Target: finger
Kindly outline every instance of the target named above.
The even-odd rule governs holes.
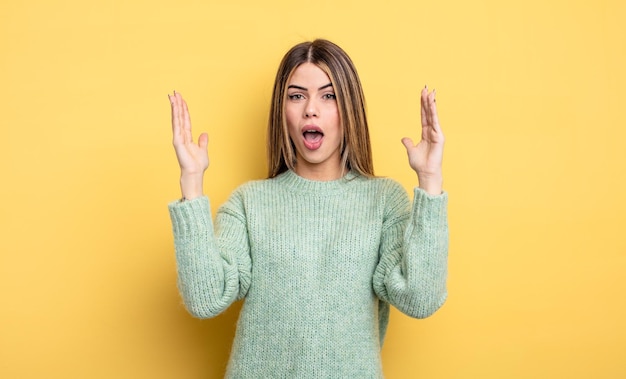
[[[180,141],[186,144],[193,143],[189,113],[187,107],[186,103],[182,96],[179,92],[174,91],[175,101],[177,112],[177,120],[179,131],[179,135]]]
[[[422,118],[421,120],[422,124],[421,137],[422,140],[428,140],[430,139],[429,135],[431,130],[432,122],[430,115],[429,96],[429,91],[426,85],[421,94]]]
[[[180,133],[179,112],[179,108],[177,105],[177,101],[175,93],[172,95],[167,94],[171,104],[171,117],[173,137],[175,142],[179,141],[180,137]]]
[[[183,124],[183,118],[182,111],[183,113],[182,102],[182,95],[174,90],[175,103],[177,110],[177,120],[178,124],[181,129],[181,133],[182,132]]]
[[[199,137],[198,144],[203,150],[207,150],[208,142],[208,134],[206,133],[202,133]]]
[[[414,144],[411,138],[406,137],[401,139],[401,141],[407,150],[407,154],[414,146]]]
[[[436,93],[433,89],[429,103],[430,107],[429,106],[430,116],[432,122],[431,124],[436,133],[441,133],[441,129],[440,127],[437,108],[436,99]]]
[[[428,92],[427,86],[426,86],[422,89],[421,93],[421,97],[420,101],[421,105],[421,122],[423,128],[427,124],[427,120],[426,103]]]
[[[435,90],[433,90],[433,91],[427,94],[426,101],[426,107],[427,121],[429,126],[433,126],[433,121],[434,123],[433,116],[433,104],[435,103],[434,98],[435,100]]]
[[[186,142],[193,142],[191,123],[188,107],[186,102],[181,97],[182,105],[182,119],[183,131],[185,138]]]

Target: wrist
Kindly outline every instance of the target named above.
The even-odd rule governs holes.
[[[181,173],[180,181],[181,193],[183,198],[187,200],[191,200],[195,198],[199,197],[203,195],[203,174],[191,174]]]
[[[442,175],[438,174],[439,175],[418,175],[419,188],[420,188],[426,192],[431,195],[440,195],[443,191],[443,179]]]

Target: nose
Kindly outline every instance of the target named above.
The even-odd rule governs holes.
[[[309,99],[305,107],[305,115],[304,113],[305,118],[315,117],[319,116],[319,110],[317,105],[314,99]]]

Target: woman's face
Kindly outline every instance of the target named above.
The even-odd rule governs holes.
[[[305,63],[296,68],[288,84],[285,111],[289,135],[295,147],[297,160],[296,165],[296,171],[299,175],[309,179],[318,180],[331,180],[339,178],[342,173],[340,147],[343,136],[335,93],[328,75],[317,66],[311,63]]]

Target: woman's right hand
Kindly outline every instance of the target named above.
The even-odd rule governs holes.
[[[173,143],[181,172],[180,184],[183,198],[189,200],[203,195],[203,175],[209,165],[208,148],[208,134],[202,133],[199,138],[197,145],[193,140],[191,124],[188,108],[186,103],[180,94],[174,91],[173,95],[168,95],[171,104]]]

